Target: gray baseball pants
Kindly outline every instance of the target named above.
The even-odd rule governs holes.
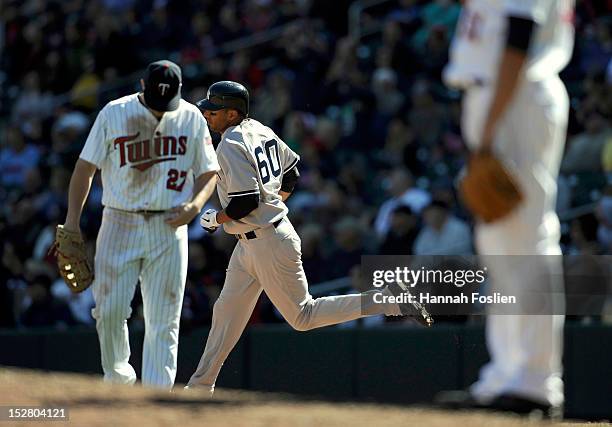
[[[344,322],[375,314],[400,315],[397,304],[386,304],[364,303],[367,299],[358,294],[323,297],[315,299],[308,293],[308,285],[301,261],[301,241],[289,220],[285,218],[276,228],[271,225],[265,229],[254,230],[257,238],[249,240],[244,238],[239,239],[230,259],[223,290],[214,306],[212,323],[205,349],[198,366],[188,383],[190,387],[206,387],[213,393],[215,383],[223,363],[239,339],[250,317],[261,292],[265,291],[270,300],[294,329],[303,331]]]

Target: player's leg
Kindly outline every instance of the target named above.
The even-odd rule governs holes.
[[[364,294],[358,294],[322,297],[314,299],[308,291],[308,284],[301,260],[301,240],[288,220],[284,220],[276,230],[276,234],[247,242],[249,252],[257,279],[272,302],[291,326],[298,330],[306,330],[340,323],[376,314],[397,315],[401,314],[398,304],[374,303],[373,294],[381,291],[370,291]],[[382,294],[392,295],[387,289]]]
[[[143,263],[141,275],[141,291],[143,300],[145,327],[142,364],[142,384],[148,386],[169,389],[174,385],[177,367],[179,327],[187,271],[188,251],[187,226],[175,228],[164,223],[164,215],[159,215],[145,219],[146,234],[143,241],[148,253]]]
[[[508,218],[497,223],[477,226],[476,241],[480,254],[539,255],[523,259],[521,268],[508,271],[511,267],[495,261],[489,270],[494,288],[509,295],[522,289],[526,293],[548,295],[548,306],[538,315],[489,316],[487,320],[487,340],[492,360],[481,372],[480,380],[471,388],[475,395],[484,397],[502,393],[517,394],[556,406],[563,402],[563,387],[561,379],[561,354],[563,321],[562,310],[563,301],[553,297],[562,293],[561,264],[559,242],[559,223],[554,210],[558,169],[564,141],[568,104],[564,87],[556,78],[548,82],[532,84],[524,88],[500,132],[499,138],[506,138],[504,157],[512,163],[526,198],[522,207]]]
[[[136,374],[133,368],[129,363],[130,351],[128,335],[127,320],[131,314],[130,304],[137,284],[140,265],[137,229],[135,224],[125,219],[126,214],[122,214],[105,208],[96,244],[95,269],[95,279],[92,287],[95,303],[92,314],[95,319],[101,350],[101,359],[105,380],[125,384],[133,384],[136,380]]]
[[[244,256],[243,244],[239,243],[234,250],[228,266],[224,286],[219,297],[214,305],[211,327],[203,353],[197,368],[188,383],[189,387],[206,388],[213,392],[218,375],[225,360],[238,341],[251,315],[262,289],[255,279],[246,272],[242,263]]]

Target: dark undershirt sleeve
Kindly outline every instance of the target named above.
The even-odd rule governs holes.
[[[246,216],[251,212],[258,206],[259,202],[259,194],[250,194],[246,195],[235,196],[231,198],[229,204],[225,207],[225,212],[230,218],[234,220],[238,220]]]
[[[536,23],[528,18],[512,16],[508,16],[508,33],[506,43],[507,47],[511,47],[524,52],[528,51]]]
[[[289,193],[293,192],[298,179],[300,175],[297,167],[293,167],[293,168],[286,172],[283,176],[281,187],[282,191]]]

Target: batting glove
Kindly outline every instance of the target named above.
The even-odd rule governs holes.
[[[200,218],[200,225],[207,231],[211,233],[215,231],[220,224],[216,220],[217,211],[214,209],[207,209],[204,213]]]

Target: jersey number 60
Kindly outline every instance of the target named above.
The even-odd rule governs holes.
[[[263,185],[270,181],[271,175],[277,177],[281,174],[280,155],[278,149],[278,145],[276,140],[269,140],[264,144],[265,152],[265,157],[264,154],[264,150],[260,145],[254,150],[262,182]]]

